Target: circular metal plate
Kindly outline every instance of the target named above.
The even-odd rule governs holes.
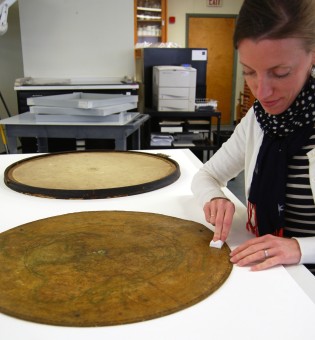
[[[40,220],[22,225],[0,234],[0,312],[23,319],[41,323],[66,326],[97,326],[116,325],[143,321],[167,315],[195,304],[208,296],[220,287],[230,274],[232,266],[229,260],[229,247],[225,244],[222,249],[210,248],[209,243],[214,233],[199,223],[158,214],[120,211],[96,211],[67,214]]]
[[[17,162],[8,167],[5,172],[5,184],[12,189],[19,192],[36,196],[56,198],[86,199],[103,198],[133,195],[157,189],[169,185],[178,179],[180,175],[179,164],[165,156],[133,151],[77,151],[73,152],[57,153],[31,157]]]

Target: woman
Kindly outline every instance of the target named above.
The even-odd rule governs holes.
[[[200,170],[195,176],[192,183],[192,191],[203,207],[206,220],[215,226],[213,241],[221,240],[226,241],[231,227],[235,207],[225,196],[220,188],[244,169],[246,196],[248,200],[248,217],[247,228],[258,236],[241,245],[231,252],[231,261],[240,266],[252,265],[252,270],[261,270],[280,264],[308,264],[308,268],[315,268],[315,91],[315,0],[245,0],[239,14],[234,35],[234,44],[238,52],[245,80],[256,99],[253,106],[237,126],[233,134]]]

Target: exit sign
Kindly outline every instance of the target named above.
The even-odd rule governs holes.
[[[222,0],[207,0],[207,6],[212,7],[217,7],[222,6]]]

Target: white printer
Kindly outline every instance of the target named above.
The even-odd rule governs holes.
[[[153,108],[159,111],[195,111],[196,83],[197,70],[195,68],[183,66],[153,66]]]

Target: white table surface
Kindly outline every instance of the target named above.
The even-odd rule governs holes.
[[[148,340],[163,339],[207,339],[278,340],[315,339],[315,329],[314,325],[315,309],[314,297],[315,289],[315,278],[302,266],[292,266],[288,270],[282,266],[259,272],[251,272],[249,268],[242,268],[234,266],[229,278],[219,289],[206,299],[191,307],[167,316],[148,321],[119,326],[100,327],[90,328],[62,327],[39,324],[17,319],[0,313],[0,338],[4,340],[19,339],[27,340],[112,339],[144,339]],[[155,191],[127,197],[92,200],[60,200],[28,196],[14,191],[5,186],[2,175],[7,166],[32,154],[0,155],[1,180],[0,185],[0,232],[25,223],[47,217],[78,211],[115,210],[127,210],[159,213],[195,221],[212,228],[212,226],[205,223],[201,207],[198,206],[190,190],[191,178],[202,164],[190,151],[182,150],[152,150],[147,152],[168,154],[179,163],[181,170],[181,177],[174,183],[164,188]],[[229,193],[236,205],[237,209],[233,225],[233,230],[228,240],[231,249],[252,236],[245,230],[246,209],[236,197]]]

